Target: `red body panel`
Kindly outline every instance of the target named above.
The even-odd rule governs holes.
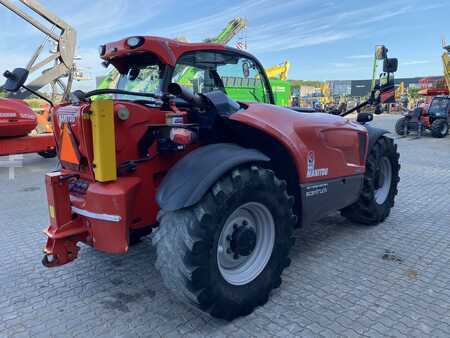
[[[127,39],[124,39],[106,44],[105,54],[101,56],[103,59],[112,61],[119,70],[121,66],[121,61],[114,61],[119,58],[131,54],[135,54],[141,52],[149,52],[158,56],[163,63],[173,66],[175,66],[177,60],[183,53],[191,51],[212,49],[210,50],[224,50],[228,48],[221,44],[205,43],[187,43],[171,39],[167,39],[159,37],[147,36],[146,35],[144,44],[138,48],[132,49],[128,47],[126,43]]]
[[[0,156],[4,156],[16,154],[22,154],[42,152],[48,151],[54,149],[55,145],[56,145],[54,137],[52,133],[43,134],[32,136],[28,136],[9,138],[0,138]]]
[[[338,116],[319,113],[312,114],[308,113],[300,113],[289,109],[263,104],[250,104],[247,110],[233,114],[230,119],[240,122],[267,133],[283,145],[288,150],[295,162],[300,182],[304,183],[333,178],[360,174],[365,172],[365,158],[359,157],[359,151],[355,151],[355,144],[359,144],[359,135],[365,135],[367,140],[367,130],[360,125]],[[308,155],[313,151],[315,169],[328,169],[326,175],[314,176],[308,175]],[[367,141],[364,145],[364,154],[366,153]]]
[[[31,132],[37,125],[37,119],[32,109],[24,102],[20,100],[8,99],[0,99],[0,139],[12,137],[24,136]]]

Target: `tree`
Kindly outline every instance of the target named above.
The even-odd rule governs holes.
[[[409,99],[415,100],[416,99],[419,97],[419,90],[421,89],[413,87],[409,87],[408,90],[408,95]]]

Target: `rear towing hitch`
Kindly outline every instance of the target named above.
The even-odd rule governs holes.
[[[80,248],[76,245],[76,241],[68,239],[50,239],[49,237],[46,247],[44,251],[44,256],[42,260],[42,264],[48,268],[59,266],[66,264],[76,259]]]

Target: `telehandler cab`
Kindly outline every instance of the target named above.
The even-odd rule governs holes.
[[[271,290],[280,286],[282,272],[288,265],[294,227],[306,225],[331,212],[338,210],[351,221],[372,225],[380,223],[388,216],[393,205],[399,179],[399,155],[392,139],[384,135],[388,132],[364,124],[374,117],[369,113],[359,113],[357,123],[335,115],[303,113],[273,105],[273,94],[263,68],[258,60],[246,52],[221,45],[205,43],[186,43],[162,38],[138,36],[100,46],[100,55],[106,64],[112,64],[121,74],[117,88],[73,93],[71,100],[54,108],[53,119],[61,170],[45,175],[51,225],[44,231],[48,238],[42,263],[48,267],[61,266],[77,258],[79,241],[107,253],[126,253],[130,244],[155,229],[153,240],[157,253],[156,265],[165,284],[180,299],[216,317],[229,319],[248,314],[267,301]],[[236,102],[227,96],[223,85],[237,79],[240,84],[239,90],[250,92],[255,102]],[[393,97],[393,83],[376,87],[367,101],[347,113]],[[396,72],[396,62],[386,62],[385,72]]]

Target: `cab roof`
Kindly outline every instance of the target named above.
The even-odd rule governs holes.
[[[203,42],[199,43],[182,42],[177,40],[153,36],[135,36],[108,43],[100,47],[100,56],[103,60],[111,62],[117,66],[115,60],[131,55],[142,53],[152,53],[158,57],[162,63],[175,66],[176,62],[181,55],[187,52],[204,50],[225,51],[230,51],[254,59],[251,55],[241,50],[233,48],[220,44]],[[142,40],[138,47],[130,47],[128,41],[132,38],[136,38]]]

